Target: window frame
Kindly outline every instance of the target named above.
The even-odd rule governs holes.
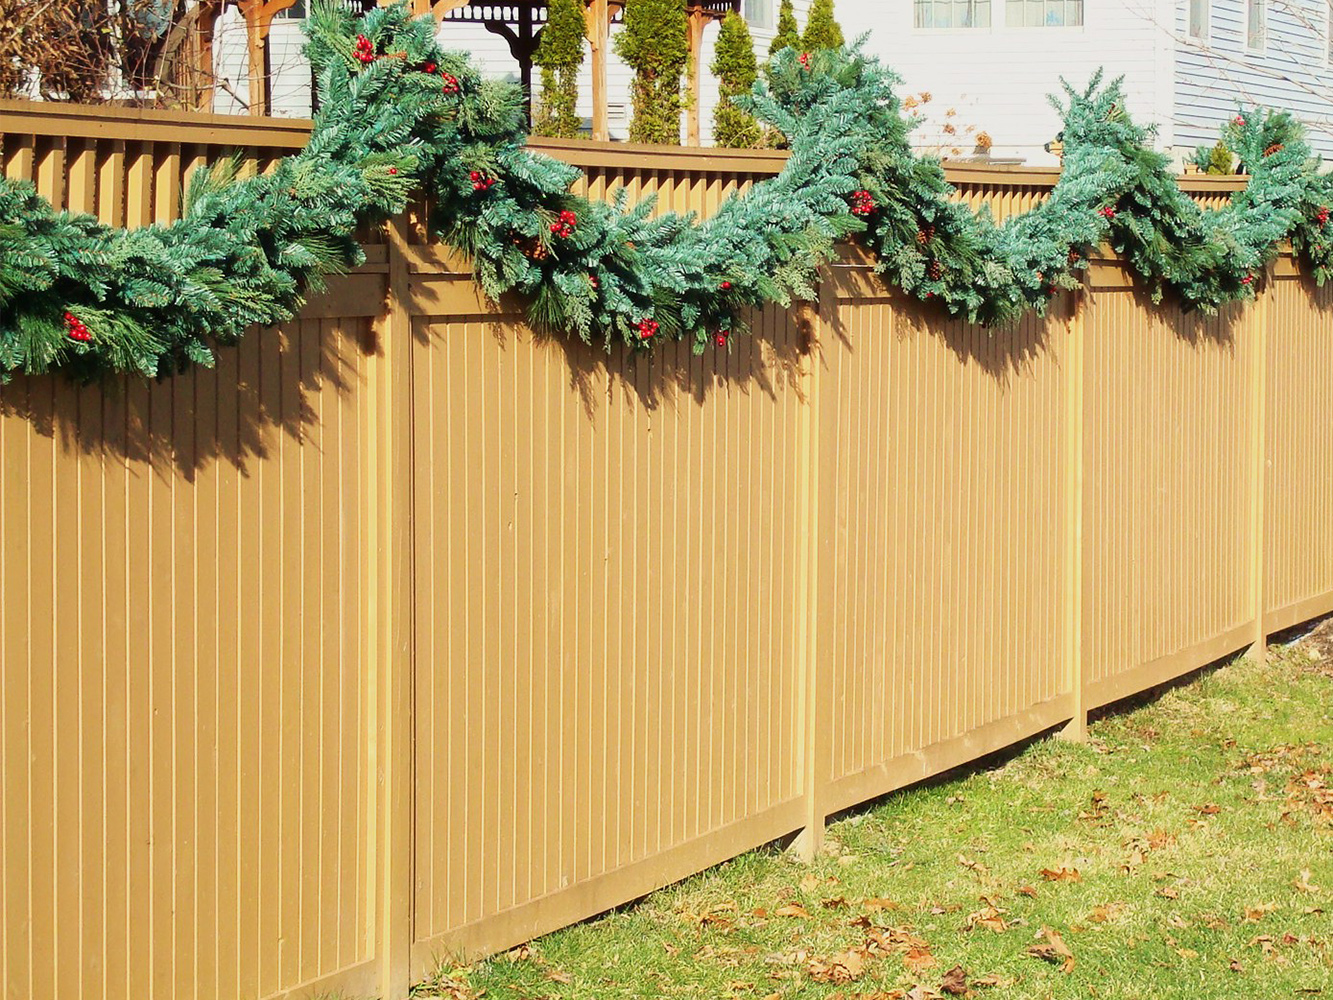
[[[954,7],[959,0],[912,0],[912,21],[913,31],[946,33],[979,31],[986,32],[993,30],[995,24],[994,11],[996,4],[1003,0],[967,0],[972,5],[984,4],[988,15],[987,24],[954,25],[942,26],[934,24],[924,25],[918,23],[918,14],[925,7],[933,11],[936,5]]]
[[[1189,39],[1199,42],[1205,42],[1209,40],[1211,31],[1211,14],[1212,0],[1190,0],[1186,15],[1187,21],[1186,31]],[[1196,3],[1200,13],[1200,29],[1197,34],[1194,29],[1194,15]],[[1333,4],[1333,0],[1328,1]]]
[[[1083,30],[1086,23],[1086,0],[1040,0],[1043,17],[1043,22],[1039,24],[1026,24],[1026,13],[1022,16],[1021,23],[1011,23],[1011,11],[1016,9],[1025,12],[1033,5],[1033,0],[1005,0],[1004,23],[1005,30],[1037,30],[1060,29]],[[1059,4],[1065,18],[1061,23],[1055,24],[1046,22],[1045,18],[1049,16],[1049,12],[1055,3]],[[1067,21],[1068,10],[1074,5],[1078,7],[1079,21],[1073,25]]]
[[[1268,0],[1246,0],[1245,11],[1245,27],[1244,48],[1247,53],[1266,53],[1268,36],[1268,17],[1269,9]],[[1253,15],[1255,11],[1259,11],[1258,32],[1258,45],[1254,44],[1254,35],[1252,31],[1254,24]]]
[[[749,28],[763,32],[770,32],[775,30],[775,0],[743,0],[741,7],[741,13]],[[751,16],[751,4],[756,2],[763,3],[766,11],[766,18],[763,24],[756,23]]]

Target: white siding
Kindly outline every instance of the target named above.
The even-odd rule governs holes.
[[[1177,97],[1175,112],[1178,142],[1185,146],[1214,143],[1220,126],[1235,115],[1238,105],[1263,105],[1292,111],[1310,126],[1310,141],[1322,155],[1333,154],[1333,72],[1327,64],[1327,0],[1269,0],[1267,46],[1262,53],[1246,49],[1246,0],[1211,0],[1209,38],[1200,41],[1187,38],[1187,7],[1182,3],[1174,28],[1179,40],[1176,57]]]
[[[917,141],[932,144],[946,109],[957,109],[956,122],[988,131],[994,142],[992,156],[1017,156],[1034,165],[1055,162],[1041,147],[1060,129],[1060,118],[1047,102],[1047,95],[1058,92],[1061,75],[1080,88],[1100,65],[1109,77],[1125,76],[1127,107],[1137,120],[1165,125],[1159,141],[1170,146],[1170,35],[1157,24],[1163,0],[1086,0],[1084,27],[1008,28],[1005,23],[1004,0],[993,0],[992,28],[984,29],[916,29],[911,0],[841,0],[836,9],[849,38],[869,31],[867,50],[881,57],[903,77],[903,94],[928,91],[934,99],[926,107],[928,122]]]

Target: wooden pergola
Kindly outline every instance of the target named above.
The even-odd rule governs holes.
[[[533,59],[547,19],[548,0],[509,0],[500,3],[483,0],[412,0],[414,14],[433,14],[440,23],[475,23],[505,39],[518,66],[524,91],[532,95]],[[206,107],[212,99],[211,73],[215,27],[227,0],[200,0],[173,33],[179,39],[163,48],[176,63],[194,68],[184,89],[189,103]],[[590,45],[592,89],[592,138],[609,140],[607,69],[611,25],[623,17],[624,0],[584,0],[586,33]],[[247,103],[251,114],[262,115],[270,111],[268,87],[268,38],[275,15],[292,7],[299,0],[235,0],[246,26],[249,69]],[[702,47],[707,24],[721,20],[731,11],[739,12],[741,0],[683,0],[688,19],[691,60],[687,132],[689,144],[698,145],[701,133]],[[377,0],[362,0],[365,6],[373,6]]]

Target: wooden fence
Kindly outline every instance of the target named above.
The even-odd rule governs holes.
[[[1282,260],[1256,302],[1206,321],[1152,306],[1109,259],[1047,319],[996,332],[951,322],[884,289],[854,256],[829,269],[813,309],[756,315],[754,337],[697,359],[681,346],[640,359],[534,336],[508,306],[494,306],[403,218],[351,273],[282,330],[255,332],[210,370],[150,384],[133,378],[84,388],[56,378],[21,378],[0,389],[0,976],[4,999],[298,997],[326,989],[397,997],[441,957],[505,948],[789,833],[815,851],[827,815],[1055,726],[1079,733],[1090,710],[1193,669],[1333,608],[1333,309]],[[245,149],[256,167],[300,143],[299,126],[7,105],[0,109],[4,170],[114,222],[174,218],[185,165],[229,148]],[[779,167],[774,156],[548,145],[588,169],[594,195],[622,185],[698,211]],[[955,170],[961,197],[1018,212],[1049,191],[1050,173]],[[1236,182],[1193,180],[1195,197],[1220,199]]]

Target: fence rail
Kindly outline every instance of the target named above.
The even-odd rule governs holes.
[[[644,358],[536,336],[509,305],[493,305],[408,218],[395,220],[360,272],[341,277],[294,322],[220,352],[218,366],[161,382],[20,378],[0,389],[0,973],[4,998],[292,998],[330,991],[399,997],[442,956],[503,949],[789,833],[810,854],[830,814],[1057,725],[1078,736],[1090,710],[1262,641],[1267,634],[1333,609],[1333,302],[1281,259],[1255,302],[1207,320],[1148,305],[1116,261],[1096,261],[1083,290],[1011,331],[981,331],[890,292],[853,256],[827,269],[814,307],[754,315],[754,337],[697,358],[682,344]],[[134,122],[82,137],[8,105],[0,109],[5,170],[114,221],[123,177],[126,223],[172,219],[184,160],[244,148],[258,169],[297,139],[223,132],[143,138]],[[780,167],[779,157],[542,144],[588,169],[594,194],[624,185],[698,212]],[[1050,190],[1052,172],[951,169],[962,196],[1002,213],[1023,210]],[[1195,197],[1223,198],[1238,180],[1189,179]]]

